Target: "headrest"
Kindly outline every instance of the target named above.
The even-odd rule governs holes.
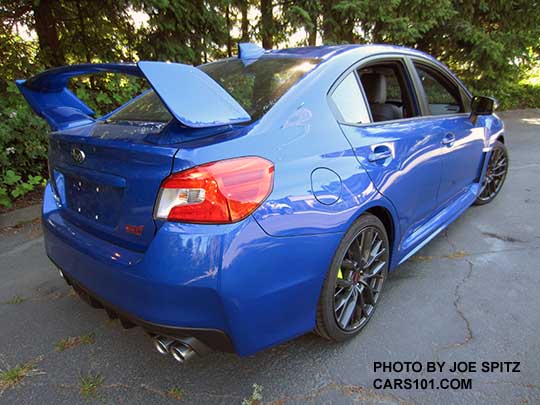
[[[372,104],[383,104],[386,102],[387,92],[387,87],[386,78],[383,74],[377,73],[364,73],[361,77],[361,81],[363,86],[369,103]]]

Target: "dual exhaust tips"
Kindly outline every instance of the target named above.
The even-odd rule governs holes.
[[[154,337],[154,344],[156,349],[160,354],[164,355],[169,354],[178,362],[183,363],[188,361],[197,356],[197,354],[190,345],[180,340],[170,338],[161,336]]]

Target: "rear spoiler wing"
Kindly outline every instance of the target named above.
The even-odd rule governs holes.
[[[96,73],[118,73],[145,78],[175,119],[184,126],[195,128],[202,128],[236,124],[250,121],[251,117],[238,102],[215,81],[201,70],[189,65],[173,63],[141,61],[137,64],[109,63],[72,65],[50,69],[27,80],[19,80],[15,83],[34,111],[48,122],[53,130],[61,130],[94,122],[95,112],[71,92],[67,87],[72,77]]]

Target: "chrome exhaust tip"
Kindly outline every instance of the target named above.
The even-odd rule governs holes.
[[[165,337],[159,336],[154,339],[154,345],[156,349],[160,354],[164,355],[169,354],[169,349],[171,345],[175,342],[174,339],[172,339]]]
[[[169,348],[169,352],[176,361],[183,363],[191,359],[196,356],[196,352],[189,346],[181,342],[174,342]]]

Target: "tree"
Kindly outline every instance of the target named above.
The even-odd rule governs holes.
[[[225,9],[230,3],[217,0],[200,1],[176,0],[165,1],[161,0],[151,0],[134,2],[134,7],[145,12],[149,15],[148,27],[144,27],[137,33],[139,40],[137,51],[142,58],[166,60],[195,64],[199,64],[208,60],[209,56],[227,44],[228,33],[225,15]]]
[[[301,28],[307,33],[306,44],[310,46],[315,46],[319,29],[319,18],[321,11],[321,1],[301,0],[296,1],[291,1],[283,5],[283,17],[286,25],[290,31],[294,32]]]
[[[451,65],[462,77],[479,89],[488,87],[495,88],[501,85],[501,81],[516,81],[517,76],[532,63],[538,63],[538,48],[540,44],[540,27],[538,15],[531,11],[539,8],[540,2],[523,0],[505,1],[471,0],[463,1],[452,1],[454,13],[440,24],[433,27],[424,33],[419,43],[420,48],[441,58]]]

